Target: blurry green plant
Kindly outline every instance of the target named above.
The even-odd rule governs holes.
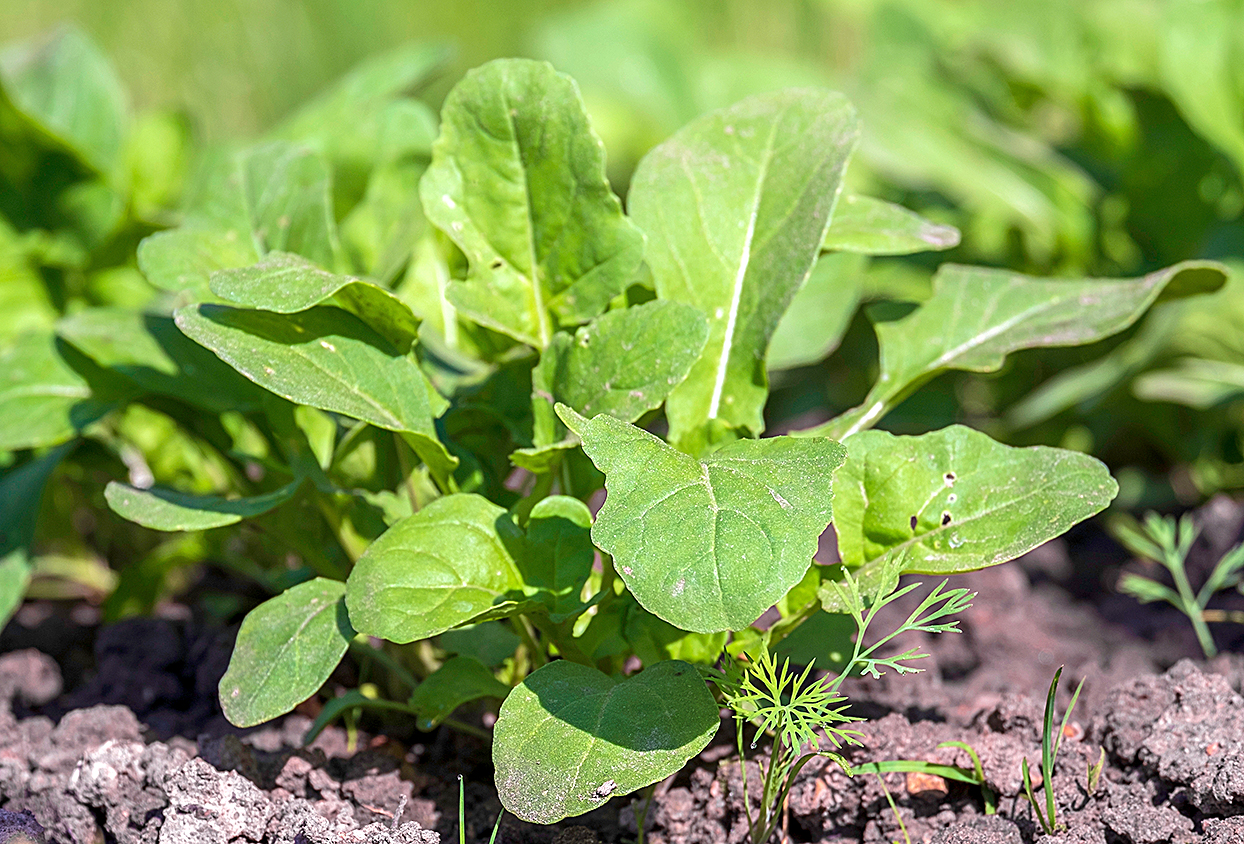
[[[1174,589],[1142,574],[1126,573],[1119,582],[1118,589],[1144,603],[1162,601],[1174,607],[1189,618],[1206,659],[1213,658],[1218,652],[1207,623],[1214,621],[1244,623],[1244,613],[1208,609],[1208,604],[1216,593],[1234,588],[1244,593],[1244,544],[1237,545],[1220,558],[1200,588],[1194,591],[1186,569],[1187,557],[1199,533],[1190,516],[1184,515],[1178,521],[1172,516],[1164,517],[1152,512],[1147,514],[1140,525],[1122,516],[1111,523],[1113,534],[1133,554],[1140,558],[1157,562],[1168,571],[1175,585]]]

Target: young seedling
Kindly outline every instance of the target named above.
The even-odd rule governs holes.
[[[1218,652],[1207,622],[1224,621],[1244,624],[1244,613],[1208,610],[1208,603],[1217,592],[1235,587],[1244,592],[1244,544],[1235,546],[1220,559],[1200,589],[1194,592],[1187,574],[1186,563],[1189,552],[1199,533],[1189,516],[1185,515],[1178,520],[1149,512],[1139,526],[1130,520],[1119,520],[1113,525],[1116,536],[1130,552],[1140,557],[1158,562],[1169,572],[1175,585],[1175,590],[1141,574],[1129,573],[1119,583],[1119,589],[1145,603],[1160,601],[1170,604],[1189,618],[1206,659],[1213,658]]]
[[[879,610],[922,586],[914,582],[867,606],[855,578],[847,571],[839,587],[857,627],[853,654],[839,674],[809,680],[814,664],[807,665],[801,673],[790,672],[789,658],[779,664],[763,640],[754,660],[744,664],[727,657],[724,669],[709,673],[736,719],[740,765],[745,758],[743,722],[750,721],[756,726],[750,749],[755,750],[762,732],[774,736],[768,766],[758,759],[763,784],[758,815],[752,818],[745,764],[742,768],[744,801],[752,844],[766,844],[783,816],[787,796],[800,769],[815,756],[829,757],[849,774],[916,770],[980,784],[982,778],[960,768],[919,761],[897,760],[852,767],[837,751],[845,744],[859,744],[862,733],[844,725],[861,719],[845,714],[846,698],[837,694],[842,682],[854,672],[880,677],[886,668],[905,675],[923,670],[908,663],[929,656],[913,648],[893,657],[873,657],[880,647],[903,633],[913,631],[932,633],[958,632],[958,621],[941,621],[968,608],[975,595],[964,588],[944,591],[945,581],[937,585],[894,631],[866,644],[866,633]],[[834,749],[821,748],[822,735]]]
[[[1057,819],[1053,780],[1054,764],[1069,719],[1084,683],[1084,678],[1078,684],[1056,732],[1054,728],[1054,711],[1056,694],[1063,667],[1055,672],[1047,696],[1043,721],[1041,766],[1042,780],[1040,788],[1045,792],[1045,812],[1043,813],[1034,793],[1027,757],[1022,760],[1022,777],[1027,799],[1032,806],[1042,830],[1047,834],[1052,835],[1064,828]],[[1090,769],[1089,782],[1093,783],[1094,777]]]

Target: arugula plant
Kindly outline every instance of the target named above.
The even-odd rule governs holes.
[[[695,119],[639,162],[624,210],[605,177],[605,156],[574,82],[545,63],[501,59],[469,73],[447,96],[438,122],[410,93],[432,74],[441,54],[415,48],[375,60],[250,148],[208,156],[179,225],[144,238],[136,262],[160,295],[140,308],[74,314],[38,347],[20,347],[2,376],[40,387],[29,411],[60,425],[42,448],[89,434],[79,403],[100,395],[87,383],[66,406],[53,363],[15,365],[23,354],[74,354],[128,387],[112,412],[160,412],[217,474],[210,485],[172,473],[118,472],[103,494],[112,511],[149,529],[215,539],[206,547],[246,560],[224,536],[258,551],[252,573],[279,594],[247,614],[219,693],[226,716],[241,726],[273,719],[317,691],[350,648],[414,689],[367,687],[331,703],[328,713],[356,706],[413,714],[429,729],[472,700],[503,698],[492,737],[498,789],[505,808],[525,820],[553,823],[665,778],[707,745],[719,725],[718,704],[694,666],[713,664],[723,647],[756,655],[765,634],[754,623],[773,606],[780,611],[767,642],[831,665],[831,652],[850,650],[849,627],[893,595],[902,573],[954,574],[1008,561],[1105,508],[1117,487],[1098,460],[1057,448],[1010,448],[961,425],[910,437],[869,430],[910,393],[945,370],[995,371],[1014,350],[1091,343],[1129,327],[1155,302],[1220,287],[1219,265],[1191,261],[1136,279],[1035,279],[1011,272],[947,265],[934,276],[932,297],[912,310],[873,310],[882,368],[865,403],[819,428],[763,439],[770,350],[814,360],[846,330],[838,316],[817,327],[811,303],[833,301],[846,256],[949,247],[956,237],[894,205],[843,194],[843,177],[860,135],[855,110],[841,95],[810,87],[757,96]],[[39,484],[50,452],[36,455],[3,482]],[[841,562],[815,564],[820,538],[833,523]],[[117,428],[106,413],[104,434],[124,454],[142,428]],[[856,650],[852,664],[881,666],[880,658]],[[632,656],[645,668],[623,673]]]

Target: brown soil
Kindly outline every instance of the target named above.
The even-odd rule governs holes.
[[[1037,842],[1244,843],[1244,628],[1224,624],[1213,627],[1224,655],[1205,663],[1186,620],[1166,608],[1140,605],[1110,589],[1125,561],[1119,549],[1090,526],[1008,565],[956,579],[979,593],[956,635],[926,636],[895,644],[904,649],[918,643],[931,654],[921,675],[849,681],[846,690],[865,723],[865,744],[848,752],[850,761],[918,759],[971,766],[965,752],[936,746],[944,741],[964,741],[976,750],[997,801],[997,814],[987,814],[981,789],[923,775],[848,776],[822,759],[806,765],[792,791],[784,834],[792,842],[891,842],[905,838],[885,795],[888,789],[911,842],[1026,844]],[[300,742],[310,720],[300,713],[248,732],[224,722],[215,700],[216,685],[227,663],[234,631],[197,624],[193,619],[142,619],[97,629],[88,607],[29,604],[0,635],[0,844],[27,840],[81,844],[424,842],[457,840],[458,774],[466,775],[466,840],[486,842],[500,808],[491,786],[488,748],[480,741],[447,731],[349,737],[342,728],[329,728],[306,748]],[[729,723],[711,746],[680,773],[658,785],[644,826],[650,843],[743,842],[746,836],[741,773]],[[1080,678],[1087,678],[1057,761],[1053,784],[1063,833],[1044,837],[1021,790],[1021,758],[1039,768],[1042,710],[1051,675],[1063,664],[1062,707]],[[591,814],[545,829],[505,818],[497,841],[566,844],[635,840],[638,799],[614,799]],[[1194,583],[1244,532],[1244,506],[1219,498],[1196,514],[1205,531],[1189,563]],[[1106,751],[1099,787],[1089,794],[1086,771]],[[756,768],[749,765],[752,798],[759,789]],[[1244,602],[1235,595],[1220,606],[1239,609]]]

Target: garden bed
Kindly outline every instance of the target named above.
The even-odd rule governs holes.
[[[924,636],[925,672],[910,678],[848,681],[846,692],[862,716],[865,745],[846,754],[852,762],[915,758],[971,766],[965,752],[936,747],[944,741],[964,741],[976,750],[997,800],[997,815],[986,815],[981,789],[920,774],[887,773],[884,780],[912,842],[1238,842],[1244,834],[1244,658],[1229,651],[1206,663],[1187,622],[1165,608],[1138,605],[1107,588],[1125,561],[1119,549],[1090,527],[1037,549],[1016,563],[959,576],[979,597],[962,618],[963,635]],[[32,812],[51,842],[153,842],[416,842],[457,839],[458,773],[466,777],[467,840],[485,840],[499,811],[485,743],[449,730],[395,736],[356,734],[353,750],[344,727],[332,726],[303,748],[313,703],[271,725],[240,732],[223,719],[214,693],[229,656],[234,630],[203,627],[186,607],[166,608],[165,617],[96,628],[90,607],[31,602],[4,631],[0,671],[0,807]],[[650,842],[739,842],[746,836],[739,768],[731,730],[726,730],[683,771],[657,785],[645,828]],[[792,791],[785,830],[791,841],[891,841],[904,839],[877,776],[847,777],[831,763],[816,759],[803,770]],[[1021,759],[1039,760],[1043,701],[1052,673],[1062,664],[1065,680],[1088,679],[1067,727],[1054,778],[1059,819],[1068,829],[1055,839],[1042,836],[1021,788]],[[498,841],[633,841],[638,799],[623,796],[586,815],[546,828],[503,818]],[[1199,511],[1203,534],[1188,563],[1194,577],[1240,538],[1244,507],[1220,497]],[[1099,787],[1089,796],[1086,771],[1106,751]],[[1239,627],[1218,626],[1219,644],[1239,648]],[[1063,682],[1060,712],[1074,683]]]

